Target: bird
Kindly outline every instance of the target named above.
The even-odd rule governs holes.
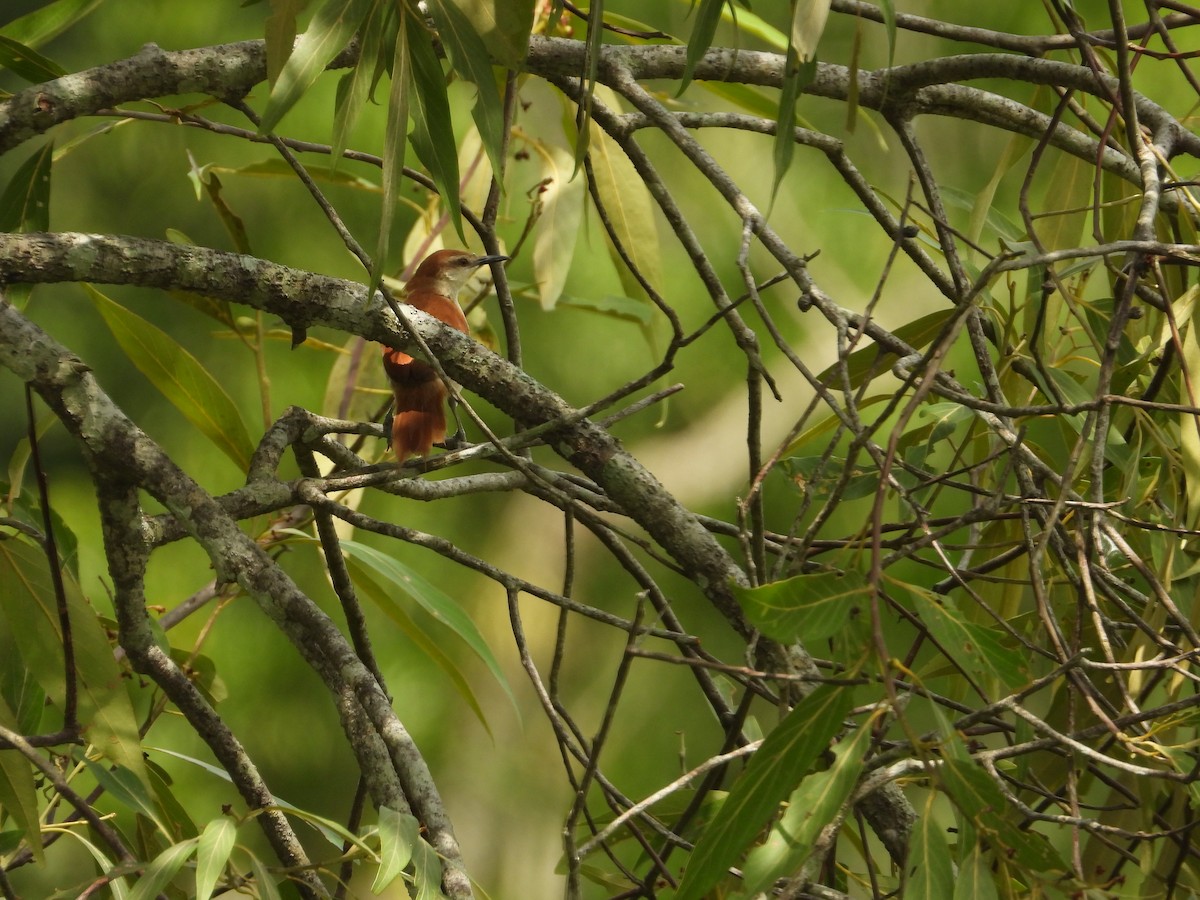
[[[437,371],[426,362],[401,351],[384,346],[382,350],[383,363],[394,397],[391,431],[391,446],[399,465],[411,456],[428,456],[434,444],[443,443],[446,438],[445,402],[448,391]],[[504,255],[475,255],[465,250],[445,249],[433,253],[423,260],[405,286],[404,302],[469,335],[469,326],[458,301],[459,291],[479,267],[509,259]]]

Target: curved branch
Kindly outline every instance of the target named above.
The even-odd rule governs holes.
[[[253,257],[138,238],[72,234],[0,235],[0,282],[65,282],[88,281],[188,290],[275,313],[291,326],[325,325],[401,349],[413,350],[417,338],[402,331],[378,296],[367,302],[363,285],[285,267]],[[411,307],[405,311],[415,333],[425,340],[450,376],[514,419],[533,425],[556,421],[567,423],[547,436],[548,443],[565,459],[589,476],[628,516],[637,522],[672,556],[741,636],[752,633],[732,592],[732,585],[748,583],[744,573],[693,513],[684,508],[657,478],[621,447],[617,439],[587,419],[576,421],[566,401],[470,338]]]

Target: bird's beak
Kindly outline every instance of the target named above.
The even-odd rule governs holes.
[[[497,254],[477,257],[475,261],[476,266],[480,266],[497,262],[502,262],[508,260],[510,256]]]

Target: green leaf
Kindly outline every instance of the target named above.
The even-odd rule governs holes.
[[[90,285],[84,284],[85,289],[128,358],[180,412],[243,471],[247,469],[253,446],[244,422],[235,404],[221,385],[194,356],[154,325],[109,298]]]
[[[501,156],[504,140],[504,119],[503,102],[497,87],[489,55],[489,47],[464,9],[462,0],[431,0],[429,8],[437,27],[438,35],[449,57],[452,70],[475,86],[476,98],[472,108],[472,116],[495,174],[503,171],[504,164]],[[489,4],[471,4],[477,6],[485,6]]]
[[[62,33],[98,7],[103,0],[57,0],[16,19],[0,29],[0,34],[27,47],[36,48]]]
[[[49,229],[49,209],[53,142],[47,141],[41,148],[25,160],[13,175],[0,198],[0,232],[22,232],[45,231]]]
[[[426,633],[419,623],[410,616],[401,604],[397,603],[391,592],[383,588],[368,574],[368,570],[356,560],[350,558],[348,565],[356,587],[376,604],[405,634],[430,659],[446,674],[457,691],[472,710],[489,735],[493,734],[485,712],[465,675],[452,658],[444,651],[436,638]]]
[[[408,31],[403,21],[408,16],[407,7],[400,7],[401,20],[394,46],[382,169],[383,196],[380,227],[370,287],[373,292],[388,265],[388,253],[403,171],[409,114],[410,56],[408,42]]]
[[[730,791],[727,799],[697,841],[674,900],[698,900],[720,881],[776,811],[779,805],[797,786],[836,733],[843,727],[843,719],[853,705],[853,691],[843,687],[822,685],[801,701],[764,741]]]
[[[803,780],[797,790],[792,793],[785,811],[766,841],[751,852],[743,869],[743,891],[749,897],[765,891],[779,878],[798,871],[808,859],[821,832],[839,815],[862,775],[861,762],[875,734],[874,724],[879,715],[873,715],[848,738],[833,747],[834,763],[825,771],[812,774]]]
[[[814,646],[842,632],[850,618],[861,614],[869,600],[869,589],[863,576],[857,571],[851,570],[839,575],[832,573],[803,574],[755,588],[734,587],[735,595],[752,624],[774,640],[787,644],[798,641],[808,646]]]
[[[60,833],[66,837],[75,840],[89,852],[95,861],[99,872],[107,875],[117,868],[115,862],[85,836],[85,833],[75,829],[63,829]],[[114,878],[106,886],[112,893],[113,900],[126,900],[130,896],[124,876]]]
[[[950,596],[936,597],[916,585],[894,582],[890,584],[911,597],[922,621],[940,646],[953,653],[957,664],[980,676],[996,679],[1007,688],[1012,690],[1027,684],[1030,678],[1026,661],[1022,653],[1003,644],[1001,634],[994,626],[984,626],[967,620]]]
[[[789,39],[790,45],[796,52],[801,63],[815,61],[818,43],[823,33],[831,4],[831,0],[792,0],[792,13]]]
[[[257,856],[250,854],[250,863],[251,869],[254,874],[254,885],[257,890],[260,900],[282,900],[282,896],[277,887],[277,881],[268,868]]]
[[[957,876],[955,880],[953,896],[954,900],[1000,900],[996,884],[996,878],[993,873],[991,862],[985,857],[984,848],[976,841],[963,863],[959,866]]]
[[[458,603],[398,560],[371,547],[354,541],[341,541],[341,547],[347,555],[355,558],[387,582],[398,588],[423,607],[431,616],[461,639],[487,667],[512,702],[515,710],[518,706],[509,685],[496,659],[475,624]]]
[[[879,374],[888,372],[898,357],[877,347],[872,343],[868,343],[860,349],[853,352],[846,360],[851,388],[858,388],[866,381]],[[894,329],[894,335],[915,349],[920,350],[931,343],[940,333],[945,324],[956,312],[952,309],[945,309],[930,313]],[[836,363],[823,370],[817,377],[823,383],[840,387],[841,381],[837,373],[841,363]]]
[[[68,72],[56,63],[17,41],[0,34],[0,67],[6,68],[25,80],[35,84],[65,76]]]
[[[397,19],[390,4],[377,4],[373,8],[362,32],[360,56],[355,67],[340,80],[337,92],[331,154],[332,166],[337,168],[349,143],[351,132],[361,111],[369,101],[374,87],[386,65],[385,48],[392,48],[396,39]],[[295,177],[290,167],[281,160],[273,159],[275,163],[281,163],[290,176]]]
[[[956,733],[952,733],[943,743],[943,763],[939,770],[940,780],[950,798],[999,854],[1013,855],[1018,862],[1034,871],[1043,872],[1063,871],[1066,867],[1058,854],[1041,835],[1019,828],[1004,815],[1009,803],[991,777],[970,756]]]
[[[375,894],[379,894],[399,876],[412,859],[415,847],[420,843],[419,830],[419,822],[411,815],[402,813],[385,806],[379,808],[378,819],[378,829],[380,840],[380,864],[370,891]]]
[[[33,771],[28,761],[17,750],[0,750],[0,808],[20,830],[21,835],[38,863],[43,864],[45,859],[40,830],[38,799]],[[0,724],[24,734],[20,729],[18,717],[4,700],[0,697]]]
[[[773,151],[774,179],[772,190],[772,201],[777,193],[779,186],[791,163],[795,144],[794,128],[797,100],[802,89],[814,80],[817,69],[816,58],[805,60],[797,54],[793,47],[787,54],[779,105]]]
[[[645,326],[649,325],[653,319],[653,307],[645,300],[634,299],[626,296],[606,295],[595,298],[561,294],[557,302],[559,306],[589,311]]]
[[[534,12],[535,0],[505,0],[499,3],[492,0],[442,0],[456,7],[471,24],[473,31],[480,36],[488,51],[487,55],[501,66],[510,69],[520,69],[526,60]]]
[[[943,900],[953,895],[955,887],[953,867],[949,849],[935,810],[936,793],[931,791],[926,793],[925,810],[919,814],[912,832],[909,854],[906,863],[908,878],[904,894],[906,900]]]
[[[596,192],[621,245],[651,287],[659,291],[663,289],[663,267],[655,213],[656,206],[645,183],[638,175],[632,163],[621,148],[601,129],[593,123],[590,154]],[[645,292],[610,245],[610,252],[627,297],[646,297]],[[597,94],[611,110],[620,109],[615,92],[598,85]]]
[[[723,9],[727,0],[701,0],[698,9],[693,5],[696,17],[688,42],[684,69],[680,79],[680,86],[676,96],[681,96],[691,82],[695,66],[711,46],[717,26],[721,18]]]
[[[571,179],[573,158],[559,146],[543,145],[539,158],[542,163],[543,188],[539,198],[542,206],[534,240],[533,269],[542,308],[546,310],[554,309],[573,263],[575,248],[582,225],[585,195],[584,179]]]
[[[1077,247],[1092,210],[1092,196],[1095,168],[1093,163],[1063,152],[1057,152],[1054,166],[1043,202],[1046,212],[1036,220],[1034,228],[1041,244],[1048,252]]]
[[[81,759],[89,772],[111,797],[131,811],[140,814],[155,824],[162,834],[170,836],[171,832],[163,823],[147,785],[149,779],[140,780],[134,773],[120,765],[110,767],[87,758]]]
[[[265,133],[273,131],[282,118],[313,84],[338,53],[344,49],[370,10],[374,0],[326,0],[316,11],[308,28],[296,44],[273,85],[260,126],[260,132]]]
[[[196,840],[192,839],[175,844],[162,851],[147,868],[129,895],[130,900],[154,900],[178,873],[196,849]]]
[[[415,15],[405,17],[414,84],[411,93],[411,111],[413,123],[411,138],[414,151],[430,173],[442,198],[444,208],[450,215],[460,239],[466,242],[462,227],[457,149],[446,90],[445,76],[432,44],[431,36]]]
[[[196,900],[209,900],[220,876],[224,871],[235,843],[237,830],[235,822],[226,815],[210,821],[205,827],[198,840],[196,858]]]
[[[62,574],[74,644],[78,697],[78,716],[89,741],[108,759],[130,771],[145,785],[146,779],[138,727],[122,674],[103,626],[68,571]],[[61,631],[54,590],[44,553],[22,539],[0,540],[0,608],[21,658],[53,703],[61,710],[66,695]]]

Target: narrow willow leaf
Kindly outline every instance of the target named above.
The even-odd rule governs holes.
[[[873,715],[850,736],[833,747],[834,761],[827,770],[809,775],[791,795],[785,811],[765,842],[751,852],[743,869],[743,891],[749,897],[765,891],[779,878],[798,871],[808,859],[817,840],[823,831],[842,811],[862,774],[861,762],[871,742],[877,715]]]
[[[408,29],[401,20],[394,46],[383,159],[383,195],[380,226],[370,287],[373,292],[388,265],[387,261],[403,169],[409,116],[410,57],[408,43]],[[402,20],[408,17],[407,7],[401,7],[400,14]]]
[[[943,762],[938,771],[941,783],[954,803],[981,833],[989,835],[989,841],[998,854],[1012,856],[1021,864],[1036,872],[1066,871],[1064,862],[1048,841],[1039,834],[1019,828],[1005,813],[1009,805],[1000,789],[985,770],[971,758],[957,733],[951,731],[943,744]]]
[[[30,83],[36,84],[58,78],[68,74],[65,69],[26,45],[0,34],[0,67],[7,69]]]
[[[0,34],[31,48],[38,47],[62,33],[86,16],[101,4],[102,0],[57,0],[16,19],[0,28]]]
[[[117,868],[116,863],[103,851],[86,837],[84,832],[72,828],[59,828],[57,833],[76,841],[88,851],[94,860],[100,873],[107,875]],[[127,900],[130,894],[124,877],[115,877],[105,886],[111,891],[113,900]]]
[[[345,48],[371,7],[372,0],[326,0],[316,11],[308,28],[296,44],[273,85],[260,126],[260,131],[266,133],[274,130],[282,118],[313,84],[338,53]]]
[[[367,104],[379,73],[385,68],[385,51],[394,47],[396,19],[389,4],[377,4],[373,8],[362,31],[362,42],[358,61],[354,68],[342,78],[337,92],[331,154],[332,166],[337,167],[349,142],[351,133],[361,111]],[[283,163],[291,175],[290,167]]]
[[[227,864],[236,840],[237,825],[231,818],[223,816],[212,820],[206,825],[198,840],[196,852],[196,900],[209,900],[215,887]]]
[[[755,588],[734,587],[735,595],[752,624],[774,640],[787,644],[799,641],[811,647],[840,633],[852,616],[860,615],[869,600],[869,589],[861,573],[850,570],[840,575],[832,573],[804,574]]]
[[[504,139],[504,121],[503,102],[497,87],[489,55],[489,47],[462,6],[461,0],[431,0],[429,8],[437,27],[439,37],[448,54],[453,71],[475,86],[476,98],[472,108],[472,116],[494,172],[503,172],[502,150]]]
[[[779,105],[773,151],[774,177],[772,192],[772,202],[791,163],[795,142],[795,111],[799,95],[803,88],[812,82],[817,72],[817,59],[803,60],[792,47],[787,54]]]
[[[661,291],[663,286],[663,266],[655,215],[656,206],[645,183],[638,175],[632,163],[621,148],[598,126],[592,125],[591,161],[596,191],[617,237],[625,251],[651,287]],[[611,247],[609,248],[627,297],[645,297],[645,292]],[[617,98],[612,90],[599,85],[597,95],[610,109],[619,110]]]
[[[132,772],[143,785],[147,783],[137,723],[122,674],[103,626],[68,571],[62,573],[74,643],[79,721],[87,727],[87,739],[109,760]],[[0,613],[7,619],[18,653],[49,698],[61,711],[65,697],[65,680],[61,631],[56,600],[45,557],[41,550],[17,538],[0,542],[0,596]]]
[[[641,326],[649,326],[653,320],[653,309],[646,300],[614,295],[605,295],[598,297],[583,297],[564,294],[560,294],[557,302],[559,306],[583,310],[626,321],[632,322]]]
[[[411,95],[411,111],[413,126],[411,138],[414,151],[430,173],[441,195],[444,209],[449,213],[459,238],[466,243],[462,226],[457,146],[453,130],[444,74],[432,44],[432,39],[417,17],[408,15],[406,21],[413,80]]]
[[[155,858],[145,870],[129,895],[129,900],[154,900],[179,872],[196,849],[196,840],[188,840],[170,846]]]
[[[542,155],[544,188],[540,196],[542,208],[534,241],[533,268],[542,309],[553,309],[564,287],[574,256],[575,247],[581,228],[585,197],[584,179],[571,179],[573,159],[567,152],[553,145],[544,145]]]
[[[85,289],[128,358],[178,410],[243,471],[247,468],[253,448],[246,426],[235,404],[221,385],[196,358],[164,332],[85,283]]]
[[[727,0],[701,0],[698,9],[693,6],[696,16],[691,34],[688,39],[684,70],[680,78],[680,86],[676,96],[681,96],[691,82],[695,67],[699,61],[711,46],[719,22]]]
[[[1043,201],[1045,214],[1037,220],[1036,231],[1039,241],[1047,252],[1077,247],[1092,210],[1092,194],[1095,171],[1095,164],[1063,152],[1058,152]]]
[[[908,900],[945,900],[953,895],[955,882],[950,851],[934,808],[937,794],[931,790],[926,796],[925,808],[919,815],[913,829],[907,861],[907,879],[904,897]]]
[[[824,30],[832,0],[792,0],[792,11],[790,35],[790,42],[801,63],[815,60],[817,47]]]
[[[0,198],[0,232],[24,232],[47,231],[49,227],[49,210],[53,143],[49,141],[23,162],[13,175]]]
[[[144,782],[123,766],[110,766],[83,757],[82,761],[90,773],[112,798],[133,812],[140,814],[153,823],[164,836],[171,833],[165,826],[148,788],[148,776]]]
[[[981,625],[967,620],[950,596],[937,598],[916,585],[891,582],[890,586],[904,593],[913,600],[915,608],[934,639],[949,652],[954,653],[956,663],[979,676],[996,679],[1008,689],[1016,689],[1028,683],[1030,676],[1024,655],[1016,649],[1006,646],[1002,640],[1002,633],[993,627]]]
[[[996,878],[990,861],[985,856],[983,847],[977,841],[959,867],[955,881],[953,896],[954,900],[999,900]]]
[[[250,858],[251,869],[254,874],[254,884],[259,900],[282,900],[282,896],[278,888],[276,878],[271,872],[265,863],[256,856],[251,853]]]
[[[438,640],[426,633],[419,623],[398,603],[392,593],[380,586],[368,573],[367,568],[351,558],[348,563],[356,588],[374,602],[404,633],[417,647],[447,675],[456,690],[472,710],[489,735],[494,736],[483,707],[462,670],[442,648]]]
[[[888,372],[898,357],[881,349],[872,343],[852,352],[846,361],[851,388],[857,388],[875,376]],[[954,310],[946,309],[928,314],[898,327],[894,332],[895,336],[916,350],[920,350],[929,345],[941,332],[946,323],[954,314]],[[835,363],[821,372],[817,377],[822,383],[840,386],[839,364]]]
[[[593,97],[597,82],[598,65],[602,47],[603,25],[603,0],[592,0],[588,13],[588,27],[586,39],[584,72],[582,76],[583,100],[578,108],[576,118],[576,138],[572,171],[572,179],[577,174],[589,150],[591,131],[590,125]]]
[[[414,849],[419,842],[419,823],[412,815],[399,812],[385,806],[379,808],[378,819],[378,830],[380,841],[380,863],[371,890],[373,894],[379,894],[399,876],[412,860]]]
[[[509,685],[496,659],[475,624],[458,603],[398,560],[369,546],[353,541],[343,541],[341,545],[346,554],[355,558],[381,578],[402,591],[423,607],[431,616],[460,638],[484,663],[512,702],[515,710],[517,705]]]
[[[724,877],[729,867],[734,865],[776,811],[779,805],[798,785],[833,737],[842,727],[842,721],[853,705],[853,690],[823,684],[800,702],[763,742],[731,789],[726,800],[697,841],[674,900],[699,900]]]
[[[413,879],[416,890],[415,900],[444,900],[444,895],[441,890],[442,875],[443,871],[441,861],[433,847],[423,840],[419,840],[414,844],[413,857]]]
[[[0,750],[0,808],[11,818],[9,824],[16,825],[38,864],[45,862],[44,850],[40,830],[38,800],[33,771],[25,758],[17,750]],[[19,733],[27,733],[20,728],[19,718],[4,700],[0,697],[0,724]]]

